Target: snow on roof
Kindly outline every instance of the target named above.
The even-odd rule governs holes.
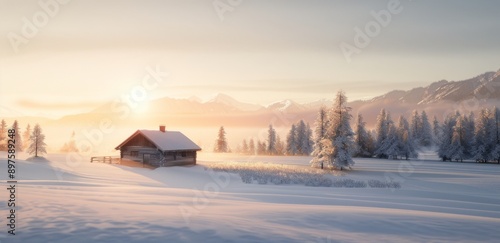
[[[119,145],[116,149],[118,149],[121,147],[131,139],[141,132],[144,136],[157,146],[160,150],[164,151],[185,150],[200,150],[202,149],[182,133],[177,131],[167,131],[163,132],[158,130],[139,130],[126,140]]]

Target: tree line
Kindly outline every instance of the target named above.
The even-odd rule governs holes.
[[[474,160],[477,162],[485,162],[494,161],[500,164],[500,112],[499,108],[495,107],[492,109],[485,108],[480,110],[475,118],[476,115],[472,112],[467,115],[463,115],[457,111],[453,114],[448,115],[441,124],[436,119],[434,128],[436,136],[436,141],[438,145],[438,154],[443,161],[453,161]]]
[[[265,140],[243,139],[242,143],[237,146],[235,152],[243,154],[252,155],[310,155],[313,148],[312,130],[309,124],[302,120],[292,125],[284,141],[277,133],[272,124],[270,124],[267,130],[267,137]],[[214,152],[226,153],[231,151],[227,144],[224,127],[221,126],[214,147]]]
[[[29,123],[22,134],[17,120],[15,120],[12,125],[10,129],[14,129],[16,131],[14,137],[15,143],[15,151],[20,152],[25,151],[31,155],[35,155],[36,158],[38,155],[45,154],[46,152],[45,136],[42,131],[42,129],[39,124],[36,124],[32,130]],[[0,123],[0,151],[8,151],[8,143],[9,137],[7,137],[7,133],[9,129],[4,119]]]
[[[355,164],[351,157],[358,157],[394,159],[404,159],[417,158],[419,150],[423,147],[437,147],[437,153],[443,161],[460,161],[471,159],[481,162],[495,161],[500,163],[500,112],[498,108],[488,109],[482,109],[476,118],[473,112],[467,115],[461,115],[458,111],[446,117],[445,121],[439,122],[435,116],[432,125],[425,110],[421,112],[413,111],[409,120],[403,116],[399,116],[396,122],[392,118],[390,113],[383,108],[378,115],[374,130],[368,130],[362,114],[358,114],[353,130],[350,125],[352,119],[351,108],[347,106],[347,98],[344,92],[340,91],[335,99],[334,105],[328,109],[324,106],[319,109],[314,125],[314,134],[309,124],[302,120],[292,125],[284,142],[277,134],[273,126],[269,125],[266,140],[243,140],[235,152],[253,155],[312,155],[311,166],[322,168],[338,169],[349,168]],[[221,127],[214,151],[219,152],[229,152],[225,138],[224,128]]]

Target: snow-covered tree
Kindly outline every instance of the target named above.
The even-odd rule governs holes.
[[[248,150],[250,154],[255,155],[256,153],[256,148],[255,143],[252,137],[249,141]]]
[[[382,145],[387,138],[388,133],[388,129],[387,124],[388,126],[387,118],[387,114],[385,109],[382,109],[377,117],[376,130],[376,134],[377,134],[375,146],[375,151],[381,152],[380,147],[381,149]],[[374,153],[378,155],[379,158],[382,154],[376,152]]]
[[[73,131],[71,135],[70,140],[63,145],[60,150],[62,152],[68,153],[71,152],[78,152],[78,150],[75,141],[75,132]]]
[[[464,155],[464,159],[469,159],[473,157],[474,156],[473,152],[474,148],[475,136],[475,122],[474,113],[470,112],[469,116],[463,116],[461,122],[462,130],[463,128],[462,135],[461,144],[463,145]]]
[[[376,124],[377,134],[376,148],[374,154],[379,158],[396,158],[398,152],[397,129],[389,113],[382,109],[380,113],[377,118],[377,126]]]
[[[314,145],[313,136],[313,132],[308,122],[306,125],[306,138],[304,142],[303,143],[303,147],[304,155],[309,155],[312,153]]]
[[[347,98],[343,91],[338,91],[334,104],[330,112],[328,123],[327,136],[331,141],[332,147],[330,155],[329,154],[330,160],[326,167],[341,169],[344,168],[349,168],[354,165],[354,161],[352,159],[352,155],[355,148],[354,139],[353,140],[354,133],[350,125],[350,121],[352,117],[350,113],[351,108],[347,106]]]
[[[500,164],[500,144],[496,144],[494,149],[491,154],[491,157],[495,160]]]
[[[494,141],[495,143],[493,151],[491,157],[495,160],[500,164],[500,110],[498,107],[494,107],[493,110],[493,118],[492,116],[494,127]]]
[[[322,149],[318,151],[318,152],[310,162],[312,167],[320,168],[323,169],[326,167],[331,169],[334,168],[331,159],[331,155],[333,154],[334,150],[332,140],[329,138],[324,138],[319,141],[320,145]]]
[[[302,155],[306,153],[308,152],[306,151],[304,151],[306,146],[306,135],[307,137],[306,125],[304,121],[302,120],[300,120],[296,125],[297,152],[297,154]]]
[[[378,149],[376,149],[374,153],[380,158],[386,158],[393,159],[397,158],[397,157],[399,153],[399,145],[400,143],[398,139],[397,128],[394,124],[394,123],[390,115],[390,113],[386,113],[385,124],[384,126],[386,130],[385,138],[382,140],[380,142]]]
[[[297,138],[297,133],[295,124],[292,124],[292,126],[287,136],[286,143],[286,154],[289,155],[296,155],[298,152],[298,148],[297,150],[298,145]]]
[[[443,161],[450,160],[451,160],[451,146],[453,137],[454,129],[455,126],[458,118],[460,118],[460,113],[456,112],[457,113],[453,115],[449,115],[445,118],[444,122],[441,127],[441,134],[440,142],[438,148],[438,155]]]
[[[278,134],[276,137],[276,154],[279,155],[284,155],[286,151],[286,147],[284,143],[284,140],[283,142]]]
[[[466,153],[464,145],[464,139],[465,133],[463,123],[463,119],[458,119],[455,126],[454,126],[451,144],[449,148],[449,156],[451,160],[461,161],[462,162],[464,158],[465,160]]]
[[[7,141],[7,127],[6,123],[4,119],[3,118],[0,124],[0,151],[6,151],[7,145],[6,147]]]
[[[405,158],[406,159],[413,158],[417,158],[418,154],[416,150],[417,145],[416,147],[415,141],[410,138],[412,138],[410,129],[408,121],[402,116],[401,115],[398,121],[397,136],[396,140],[398,144],[398,155]]]
[[[420,115],[419,115],[417,110],[414,110],[412,114],[411,122],[410,127],[411,130],[410,131],[415,141],[421,141],[422,129],[422,121]]]
[[[436,116],[434,116],[433,123],[433,138],[434,144],[439,145],[441,143],[440,141],[442,137],[442,129],[438,120]]]
[[[500,142],[500,110],[498,107],[494,107],[493,109],[493,113],[492,117],[494,126],[494,138],[497,144],[499,144]]]
[[[267,152],[267,147],[265,142],[261,142],[259,139],[257,142],[257,154],[260,155],[265,155]]]
[[[243,139],[242,146],[242,152],[243,154],[247,154],[251,153],[249,151],[249,147],[246,139]]]
[[[31,128],[30,124],[28,124],[23,134],[23,141],[25,141],[24,148],[27,149],[29,145],[28,144],[29,139],[31,134]]]
[[[270,155],[275,155],[276,153],[276,132],[272,125],[269,125],[268,133],[267,148],[267,153]]]
[[[13,128],[16,132],[15,133],[15,144],[16,152],[20,152],[23,151],[23,143],[21,133],[21,131],[17,120],[15,120],[12,126],[12,130]]]
[[[302,120],[293,125],[287,136],[286,154],[291,155],[309,155],[312,151],[313,144],[312,137],[312,131],[309,125]]]
[[[421,124],[420,145],[423,146],[428,147],[426,146],[431,146],[433,142],[432,134],[432,130],[431,125],[429,121],[428,117],[425,111],[422,111],[421,116],[421,120],[420,118]]]
[[[229,149],[228,144],[226,138],[226,133],[223,126],[221,126],[218,133],[218,137],[215,143],[214,150],[214,152],[221,153],[225,153],[229,152]]]
[[[31,155],[35,155],[36,158],[40,153],[40,155],[46,153],[46,145],[44,141],[45,140],[45,136],[42,132],[42,130],[39,124],[36,124],[31,135],[29,140],[30,144],[27,152]]]
[[[492,155],[495,148],[495,137],[494,130],[495,132],[494,123],[492,117],[492,115],[488,109],[482,109],[479,114],[476,124],[475,139],[474,160],[482,162],[486,162],[492,159]]]
[[[324,157],[327,153],[323,152],[323,144],[322,140],[328,140],[326,135],[327,133],[328,122],[327,112],[326,108],[322,105],[319,110],[318,115],[314,124],[315,128],[314,135],[314,148],[312,154],[313,158],[310,162],[312,167],[322,168],[329,160],[329,156]]]
[[[355,137],[356,149],[355,156],[358,157],[372,157],[373,153],[373,149],[374,143],[373,139],[371,135],[366,129],[366,122],[364,122],[362,114],[358,114],[358,118],[356,123],[355,132]]]

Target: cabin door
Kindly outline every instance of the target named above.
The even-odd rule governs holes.
[[[149,164],[150,160],[150,154],[143,154],[143,163],[144,163],[147,164],[145,163]]]

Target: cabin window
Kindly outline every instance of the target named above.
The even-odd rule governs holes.
[[[130,154],[130,156],[138,157],[138,151],[131,151]]]
[[[181,155],[182,157],[186,157],[186,155],[187,157],[186,152],[182,152]]]

